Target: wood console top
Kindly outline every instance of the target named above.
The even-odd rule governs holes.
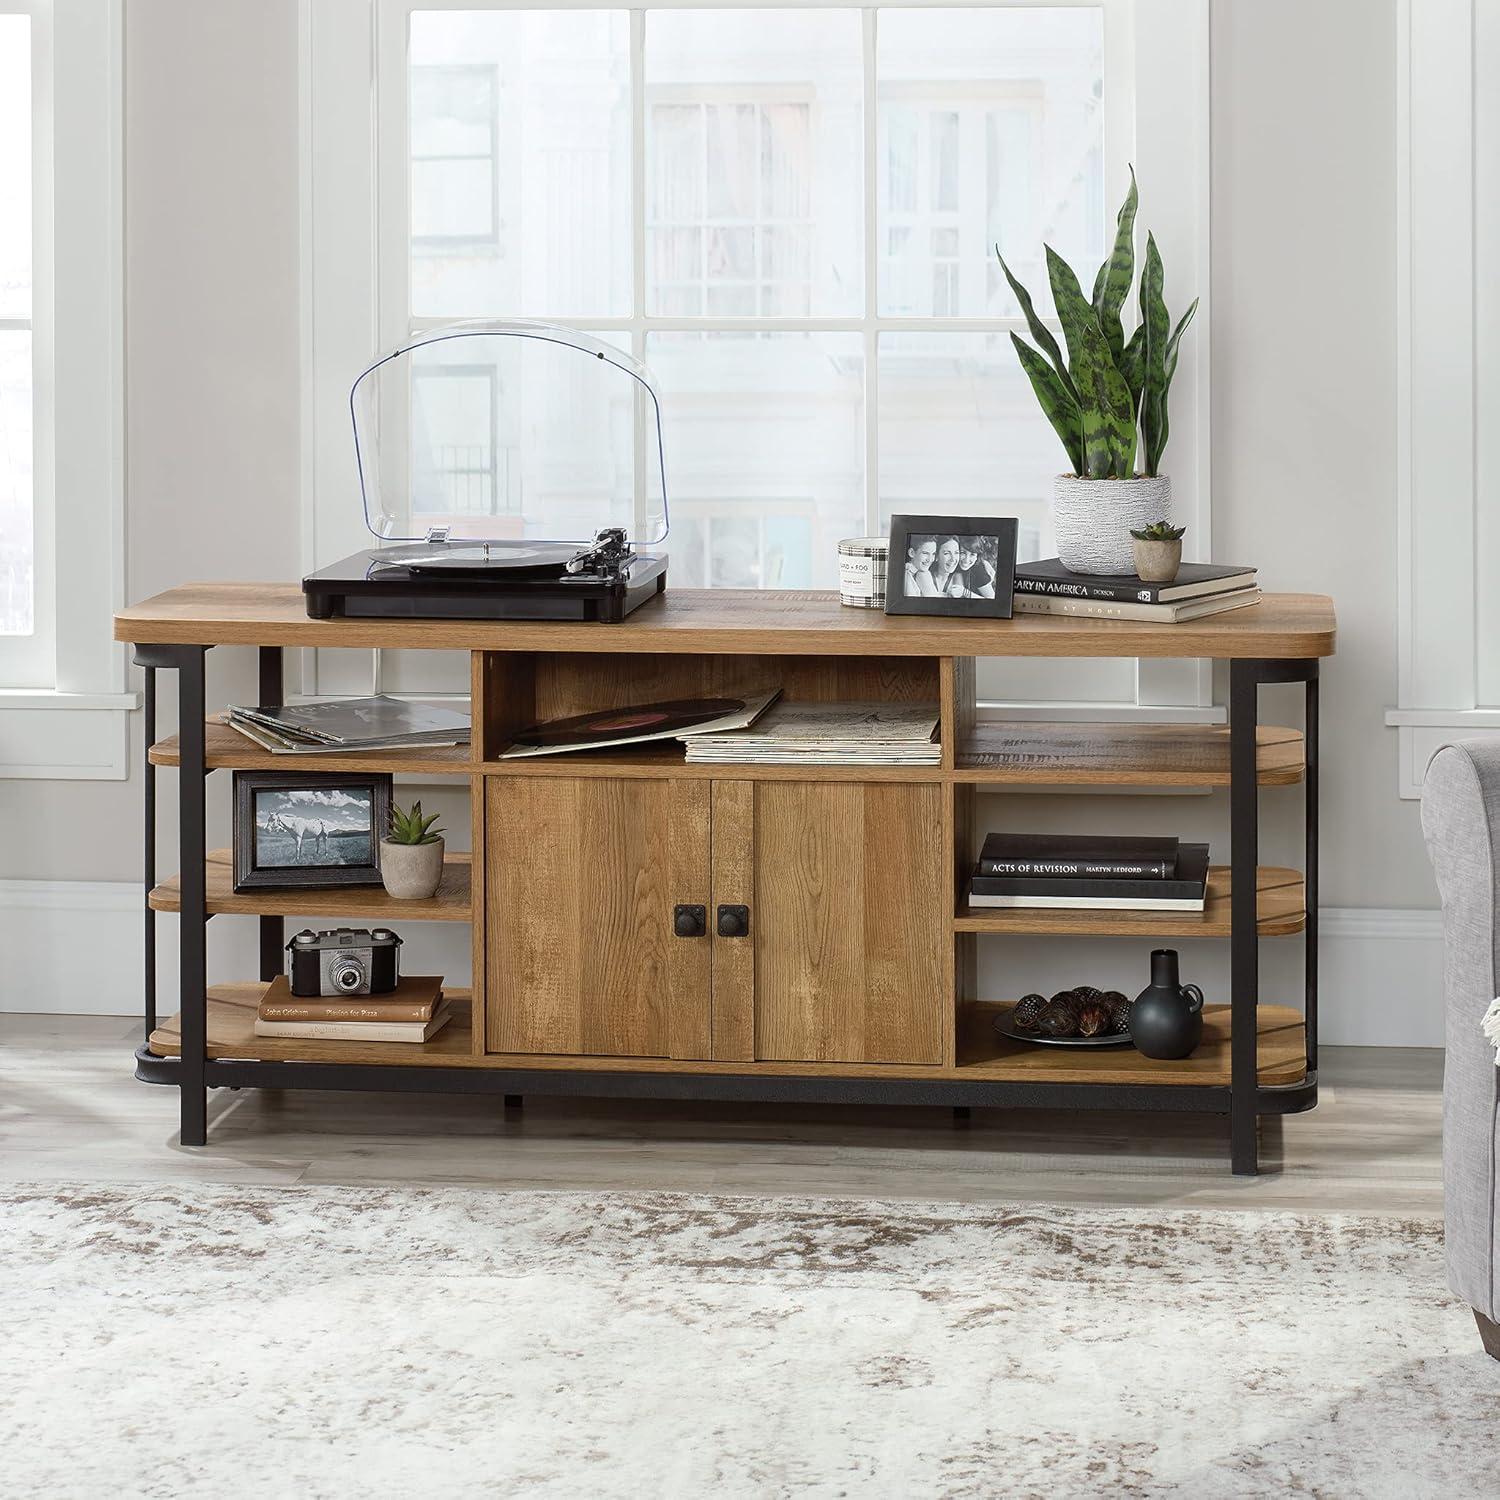
[[[299,584],[203,583],[179,586],[122,611],[115,618],[115,639],[138,644],[236,645],[628,653],[932,656],[1315,658],[1334,654],[1335,620],[1332,601],[1324,595],[1266,594],[1259,604],[1186,624],[1153,624],[1074,617],[1027,615],[1003,622],[900,615],[843,607],[832,592],[671,589],[618,624],[556,622],[432,620],[313,620],[307,616]]]

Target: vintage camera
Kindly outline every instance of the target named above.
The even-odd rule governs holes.
[[[396,988],[399,975],[398,951],[402,940],[391,930],[340,929],[317,932],[307,930],[297,933],[287,945],[290,989],[295,996],[359,996],[389,993]]]

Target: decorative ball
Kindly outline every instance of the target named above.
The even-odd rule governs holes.
[[[1077,1036],[1083,1004],[1074,991],[1062,991],[1052,997],[1037,1019],[1037,1029],[1049,1036],[1060,1038]]]
[[[1097,999],[1088,999],[1081,1004],[1079,1012],[1078,1034],[1083,1037],[1091,1037],[1109,1034],[1112,1028],[1112,1021],[1107,1007]]]
[[[1016,1005],[1012,1014],[1013,1023],[1018,1029],[1035,1030],[1037,1019],[1048,1002],[1046,997],[1037,993],[1029,993],[1021,998]]]

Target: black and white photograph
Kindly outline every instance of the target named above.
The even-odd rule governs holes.
[[[239,772],[236,777],[234,847],[237,890],[284,886],[337,886],[379,883],[378,848],[389,818],[390,778],[385,776],[321,777],[291,773]]]
[[[891,524],[886,613],[952,614],[991,618],[1010,618],[1012,610],[1017,522],[1012,518],[917,516],[892,516]]]

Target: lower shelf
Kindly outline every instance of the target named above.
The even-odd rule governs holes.
[[[1032,1045],[1001,1038],[993,1029],[996,1016],[1012,1008],[1012,1003],[974,1003],[961,1014],[958,1042],[959,1074],[967,1078],[1068,1083],[1227,1085],[1231,1082],[1229,1005],[1204,1006],[1204,1039],[1191,1057],[1168,1063],[1147,1058],[1132,1049],[1071,1049]],[[1257,1067],[1259,1084],[1269,1087],[1297,1084],[1307,1076],[1306,1043],[1302,1012],[1289,1007],[1263,1005],[1257,1010]]]
[[[471,1056],[471,998],[468,989],[444,989],[452,1010],[452,1018],[438,1035],[427,1043],[384,1043],[267,1038],[256,1037],[253,1027],[259,1002],[267,987],[263,981],[211,986],[208,991],[207,1056],[214,1059],[264,1060],[444,1066],[476,1061]],[[173,1015],[151,1033],[150,1050],[158,1056],[179,1056],[181,1050],[180,1015]]]
[[[210,987],[207,1056],[222,1059],[549,1071],[753,1075],[817,1078],[955,1079],[1003,1082],[1226,1086],[1230,1083],[1229,1006],[1205,1007],[1205,1039],[1192,1058],[1174,1062],[1154,1061],[1126,1048],[1085,1051],[1027,1045],[1003,1040],[993,1031],[993,1020],[1009,1005],[979,1002],[966,1006],[960,1014],[957,1067],[856,1063],[768,1063],[556,1055],[474,1054],[471,1049],[469,992],[449,990],[454,1016],[441,1034],[426,1044],[367,1043],[258,1038],[252,1033],[255,1010],[266,985],[258,982]],[[1301,1083],[1307,1074],[1302,1013],[1292,1008],[1262,1005],[1258,1011],[1258,1075],[1261,1086],[1276,1087]],[[180,1054],[180,1019],[175,1015],[152,1032],[150,1050],[159,1057]]]

